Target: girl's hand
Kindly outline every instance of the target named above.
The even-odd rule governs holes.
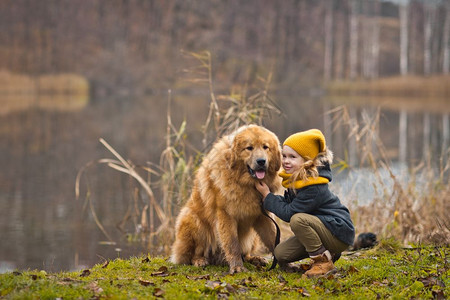
[[[266,196],[270,193],[269,187],[264,182],[258,181],[255,185],[256,188],[260,193],[263,197],[263,201],[264,200]]]

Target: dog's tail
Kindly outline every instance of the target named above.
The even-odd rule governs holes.
[[[170,262],[177,264],[191,264],[192,259],[194,254],[195,245],[193,240],[189,238],[179,238],[178,235],[172,247],[172,250],[170,258]]]

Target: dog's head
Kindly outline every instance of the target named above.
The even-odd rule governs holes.
[[[253,178],[261,180],[265,178],[268,174],[272,177],[276,175],[281,165],[281,153],[279,141],[275,134],[263,127],[255,125],[251,125],[247,126],[244,126],[238,129],[233,137],[231,152],[231,164],[232,168],[240,168]]]

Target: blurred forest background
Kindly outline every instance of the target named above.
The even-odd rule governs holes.
[[[111,155],[98,140],[103,137],[121,155],[139,165],[158,166],[164,175],[163,155],[173,132],[167,132],[168,117],[184,139],[182,152],[188,163],[209,147],[214,135],[205,143],[204,130],[212,98],[216,97],[225,110],[235,103],[251,104],[263,97],[275,110],[265,112],[262,123],[283,139],[293,132],[315,127],[322,129],[341,169],[334,187],[349,205],[366,204],[378,199],[391,199],[381,187],[370,189],[375,180],[385,180],[404,169],[412,168],[415,173],[406,177],[422,178],[417,170],[428,169],[439,184],[425,180],[406,183],[416,186],[448,186],[447,162],[450,137],[450,1],[446,0],[323,0],[244,1],[146,0],[1,0],[0,5],[0,188],[0,238],[0,271],[30,267],[50,270],[79,269],[104,257],[136,255],[141,252],[162,253],[168,249],[140,242],[136,234],[145,230],[152,211],[145,207],[146,199],[129,177],[102,165],[91,165],[82,180],[82,195],[89,193],[91,202],[75,198],[74,188],[76,176],[88,163]],[[388,173],[376,179],[367,175],[377,173],[366,169],[370,165],[377,170],[382,166],[365,161],[374,148],[383,149],[372,158],[389,164]],[[414,240],[429,228],[412,229],[415,217],[404,214],[410,223],[407,232],[403,231],[404,241]],[[435,208],[443,215],[450,213],[444,198]],[[107,239],[96,223],[97,216],[111,237]],[[365,145],[360,144],[368,131],[376,137]],[[395,227],[399,220],[387,215],[384,221]],[[367,181],[356,181],[351,171],[358,171]],[[378,230],[364,223],[359,223],[359,230]],[[348,181],[364,186],[363,191],[355,189]],[[415,210],[423,209],[422,203],[410,203]],[[85,206],[95,206],[96,216]],[[171,213],[176,214],[178,203],[174,203]],[[398,187],[396,179],[386,187]],[[156,201],[167,196],[156,193]],[[440,224],[448,235],[448,224]],[[391,212],[400,211],[394,204]]]

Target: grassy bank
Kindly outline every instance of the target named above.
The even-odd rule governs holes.
[[[336,81],[329,83],[326,87],[328,94],[333,95],[349,95],[394,96],[442,97],[448,97],[450,94],[450,76],[440,75],[426,77],[409,75],[411,76],[402,76],[381,78],[372,80],[340,81]]]
[[[394,240],[382,240],[378,246],[373,249],[347,253],[336,263],[337,273],[326,277],[310,279],[302,277],[302,273],[287,273],[277,269],[269,271],[247,264],[248,272],[231,275],[227,273],[228,267],[210,266],[203,268],[173,265],[161,257],[155,258],[137,257],[125,260],[121,259],[100,263],[89,269],[75,272],[48,273],[38,270],[18,271],[0,275],[0,298],[9,299],[30,299],[34,298],[53,299],[91,298],[96,299],[110,298],[115,299],[147,299],[152,298],[181,299],[214,299],[221,298],[240,299],[244,298],[267,299],[291,299],[309,296],[313,299],[377,299],[381,298],[402,299],[414,298],[427,299],[445,299],[450,294],[449,261],[450,248],[446,247],[421,246],[407,249],[401,248]]]
[[[4,96],[17,95],[38,95],[70,94],[73,95],[89,95],[89,84],[86,78],[75,74],[62,74],[31,76],[19,74],[15,74],[4,71],[0,71],[0,95]]]
[[[75,74],[63,74],[32,76],[11,73],[4,71],[0,71],[0,115],[25,110],[35,106],[45,110],[68,111],[76,111],[86,106],[89,100],[89,84],[86,78]]]

